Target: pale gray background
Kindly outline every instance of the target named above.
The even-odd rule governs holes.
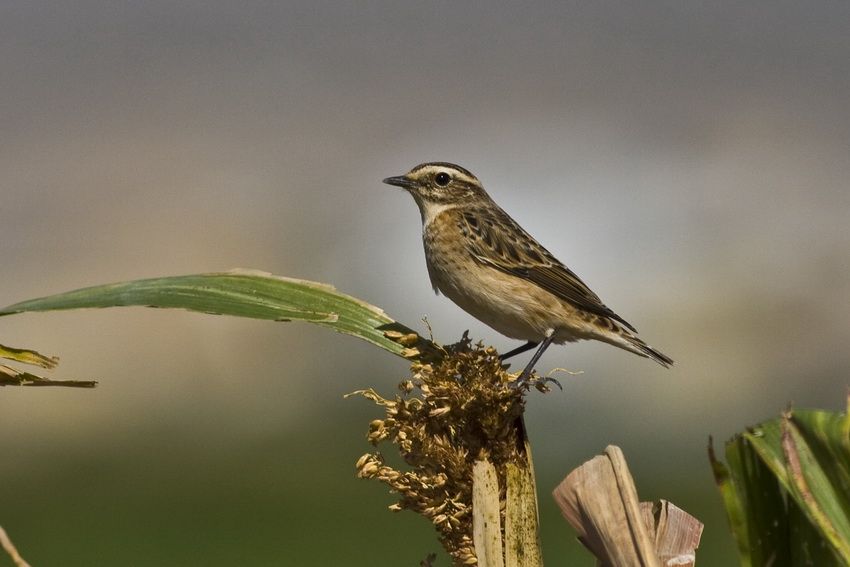
[[[707,521],[703,564],[729,564],[733,549],[704,453],[709,433],[720,440],[793,404],[841,409],[847,386],[850,277],[850,5],[844,2],[440,3],[384,2],[5,2],[0,5],[0,251],[4,264],[0,304],[93,284],[145,277],[248,267],[332,283],[417,328],[426,314],[439,341],[452,342],[465,330],[503,350],[515,346],[431,291],[423,260],[418,213],[410,197],[379,182],[426,160],[454,161],[476,172],[492,196],[656,346],[678,361],[671,371],[604,345],[584,344],[550,349],[539,367],[584,370],[578,377],[562,376],[565,392],[530,396],[528,421],[541,481],[544,549],[551,564],[576,547],[547,494],[562,475],[613,442],[624,448],[645,498],[667,497]],[[406,371],[404,362],[350,338],[312,327],[138,309],[21,316],[0,320],[0,342],[59,354],[63,361],[55,377],[99,379],[97,390],[0,389],[0,519],[34,564],[329,564],[414,564],[436,546],[427,525],[411,514],[389,515],[384,488],[353,479],[353,462],[366,449],[365,426],[378,412],[361,400],[341,400],[343,393],[372,385],[388,395]]]

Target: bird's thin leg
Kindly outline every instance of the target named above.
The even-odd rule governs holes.
[[[514,387],[521,387],[529,378],[534,366],[548,347],[550,346],[554,339],[554,330],[550,330],[547,335],[541,343],[539,347],[532,357],[528,364],[522,372],[516,382],[514,382]]]
[[[529,341],[527,343],[512,350],[504,354],[500,355],[500,360],[503,361],[518,354],[525,352],[538,346],[539,342]]]

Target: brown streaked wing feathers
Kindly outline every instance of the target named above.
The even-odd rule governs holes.
[[[554,256],[527,233],[502,209],[487,207],[464,211],[459,218],[462,231],[470,236],[467,240],[469,251],[476,260],[505,272],[531,281],[545,290],[583,310],[615,320],[637,333],[634,327],[603,304],[599,297],[572,271],[557,260]]]

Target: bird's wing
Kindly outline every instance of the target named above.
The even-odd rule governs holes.
[[[468,250],[477,261],[532,282],[547,291],[585,311],[615,320],[636,333],[635,328],[602,303],[599,297],[572,271],[560,262],[501,209],[488,207],[462,211],[459,219],[461,231],[465,234]]]

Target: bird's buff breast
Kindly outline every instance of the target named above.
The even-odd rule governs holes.
[[[567,307],[559,299],[532,283],[477,262],[465,246],[462,233],[452,219],[452,211],[447,211],[439,215],[426,225],[423,231],[423,241],[429,275],[434,288],[445,295],[470,314],[499,332],[511,338],[533,341],[540,341],[549,329],[558,329],[558,342],[580,339],[562,327],[564,320],[569,318]]]

